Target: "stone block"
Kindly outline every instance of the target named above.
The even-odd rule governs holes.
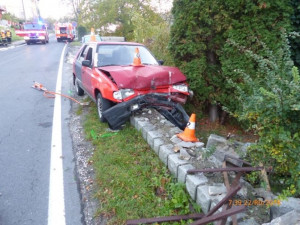
[[[241,225],[259,225],[252,216],[251,218],[244,220],[240,220],[242,221],[237,224]]]
[[[176,136],[178,135],[173,135],[171,139],[169,140],[173,143],[176,144],[182,142],[182,140],[181,139]]]
[[[191,156],[187,151],[185,148],[179,147],[180,149],[180,158],[184,160],[188,160],[192,157]]]
[[[168,168],[173,175],[177,178],[178,176],[178,167],[182,165],[188,164],[189,163],[185,160],[183,160],[179,159],[179,155],[178,153],[176,154],[171,154],[168,159]]]
[[[156,139],[162,137],[163,135],[160,131],[154,130],[150,131],[149,131],[147,135],[147,142],[151,147],[152,149],[154,146],[154,139]]]
[[[283,215],[293,210],[300,212],[300,199],[298,198],[297,198],[290,197],[285,200],[283,200],[279,203],[282,203],[278,206],[274,206],[276,205],[271,206],[271,219],[274,219]]]
[[[136,129],[139,131],[141,131],[143,127],[150,124],[149,121],[144,120],[146,119],[137,118],[135,121],[136,125]]]
[[[173,125],[173,127],[169,129],[168,133],[171,135],[169,136],[173,136],[182,132],[182,130],[177,127],[174,127]]]
[[[178,146],[186,148],[192,148],[196,146],[197,145],[193,142],[188,142],[182,141],[176,144],[178,145]]]
[[[186,188],[189,194],[194,201],[196,198],[197,188],[199,185],[203,185],[207,183],[208,181],[207,177],[202,173],[195,175],[187,175],[186,180]]]
[[[137,127],[135,125],[135,120],[137,119],[133,116],[130,117],[130,122],[133,127]]]
[[[273,219],[270,223],[265,223],[261,225],[300,225],[300,212],[295,211],[297,210],[293,210],[281,216],[276,218],[277,219]]]
[[[195,142],[196,148],[202,149],[204,147],[204,143],[202,142]]]
[[[160,154],[159,153],[160,146],[164,144],[164,141],[160,138],[156,138],[155,140],[154,138],[153,146],[153,150],[154,150],[156,154]]]
[[[213,134],[211,134],[208,139],[206,147],[207,148],[219,146],[226,146],[227,144],[227,140],[223,137]]]
[[[173,151],[173,147],[175,147],[171,144],[167,144],[169,145],[161,145],[159,151],[159,157],[164,164],[167,165],[168,165],[168,156],[172,154],[177,154]]]
[[[227,194],[222,193],[224,194],[214,196],[210,196],[209,194],[211,201],[210,210],[216,206],[226,195]],[[220,207],[217,212],[221,212],[222,211],[222,207]]]
[[[142,128],[142,135],[145,140],[147,139],[148,132],[156,129],[156,127],[150,123],[148,121],[148,124],[144,125]]]
[[[184,183],[186,182],[187,172],[187,171],[191,169],[196,169],[190,164],[186,164],[188,165],[183,165],[178,167],[178,182]]]
[[[215,196],[227,193],[227,190],[224,184],[222,183],[218,184],[216,184],[212,186],[209,186],[208,191],[210,196]]]
[[[206,214],[210,209],[211,203],[211,197],[208,192],[208,187],[207,185],[197,186],[197,192],[196,203],[200,205],[203,212],[204,213]]]

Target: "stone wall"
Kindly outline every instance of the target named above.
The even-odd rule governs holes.
[[[201,173],[193,175],[186,174],[188,170],[198,168],[220,168],[224,159],[224,155],[231,155],[235,157],[245,156],[248,147],[250,143],[242,143],[226,139],[216,135],[211,135],[208,140],[206,147],[204,149],[204,143],[200,142],[193,143],[189,142],[185,142],[176,137],[176,133],[183,132],[172,124],[156,111],[151,109],[144,109],[142,112],[131,117],[131,123],[135,128],[141,132],[144,138],[162,161],[166,165],[173,176],[180,182],[184,183],[187,191],[193,200],[200,205],[205,214],[222,199],[227,193],[226,188],[223,183],[222,174],[207,174]],[[249,225],[262,224],[269,225],[278,224],[291,225],[298,221],[300,225],[300,217],[299,213],[300,207],[300,203],[299,199],[289,198],[288,201],[284,202],[278,207],[273,206],[270,208],[258,206],[249,206],[246,212],[238,214],[238,220],[239,224]],[[244,200],[256,198],[261,200],[275,198],[276,196],[261,189],[255,189],[248,183],[241,178],[240,182],[243,186],[237,195],[237,199]],[[286,216],[287,212],[296,217],[287,222],[286,219],[290,216]],[[230,180],[234,179],[235,173],[229,173]],[[232,163],[241,166],[238,161],[232,160]],[[230,218],[228,224],[230,224]]]

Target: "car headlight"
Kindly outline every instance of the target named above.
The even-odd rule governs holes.
[[[30,39],[27,35],[26,37],[25,35],[24,40],[29,40]]]
[[[134,94],[134,90],[130,89],[122,89],[113,93],[113,97],[118,100],[121,100],[126,98]]]
[[[179,84],[177,85],[173,85],[173,89],[175,89],[182,92],[188,92],[189,90],[187,85],[185,84]]]
[[[45,36],[39,36],[38,39],[40,39],[44,40],[45,38]]]

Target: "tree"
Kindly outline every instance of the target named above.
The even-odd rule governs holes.
[[[216,103],[222,106],[226,106],[232,109],[238,106],[235,100],[234,88],[226,82],[228,77],[235,76],[233,72],[233,68],[244,68],[253,71],[253,76],[259,76],[255,72],[255,65],[244,56],[233,51],[232,48],[226,45],[226,40],[229,38],[240,40],[247,47],[253,45],[255,38],[262,39],[272,49],[276,49],[279,45],[278,40],[279,28],[282,27],[288,28],[290,23],[289,18],[291,14],[291,9],[288,2],[276,0],[267,0],[263,1],[259,0],[241,0],[215,1],[197,0],[193,1],[185,0],[175,0],[172,12],[174,17],[174,23],[171,29],[170,49],[175,61],[176,65],[180,67],[187,76],[192,89],[194,90],[196,98],[204,105],[210,105]],[[240,77],[237,77],[233,80],[239,85]]]
[[[71,5],[73,10],[73,11],[76,21],[78,21],[79,15],[81,12],[82,3],[83,4],[86,2],[88,2],[88,0],[63,0],[64,4],[67,5]]]
[[[114,33],[114,34],[126,37],[127,40],[134,40],[134,33],[135,25],[132,20],[133,16],[137,14],[143,15],[143,18],[147,21],[156,21],[159,19],[159,15],[152,10],[150,3],[149,5],[150,0],[129,0],[125,1],[121,0],[96,0],[94,1],[89,1],[89,4],[82,4],[82,8],[79,19],[80,23],[85,26],[89,28],[93,27],[97,29],[101,30],[101,33]],[[115,30],[112,28],[116,28]]]
[[[291,36],[289,39],[290,41],[292,58],[295,64],[299,69],[300,67],[300,42],[299,35],[295,36]],[[296,32],[300,32],[300,2],[297,0],[291,0],[291,5],[294,11],[291,17],[292,25],[292,30]]]

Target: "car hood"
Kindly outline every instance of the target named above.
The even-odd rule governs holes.
[[[147,65],[145,66],[112,66],[102,67],[98,68],[105,73],[109,73],[110,75],[116,83],[119,89],[129,88],[132,89],[151,89],[149,88],[155,89],[155,87],[160,86],[174,84],[186,81],[186,77],[178,68],[174,67],[162,66]]]

